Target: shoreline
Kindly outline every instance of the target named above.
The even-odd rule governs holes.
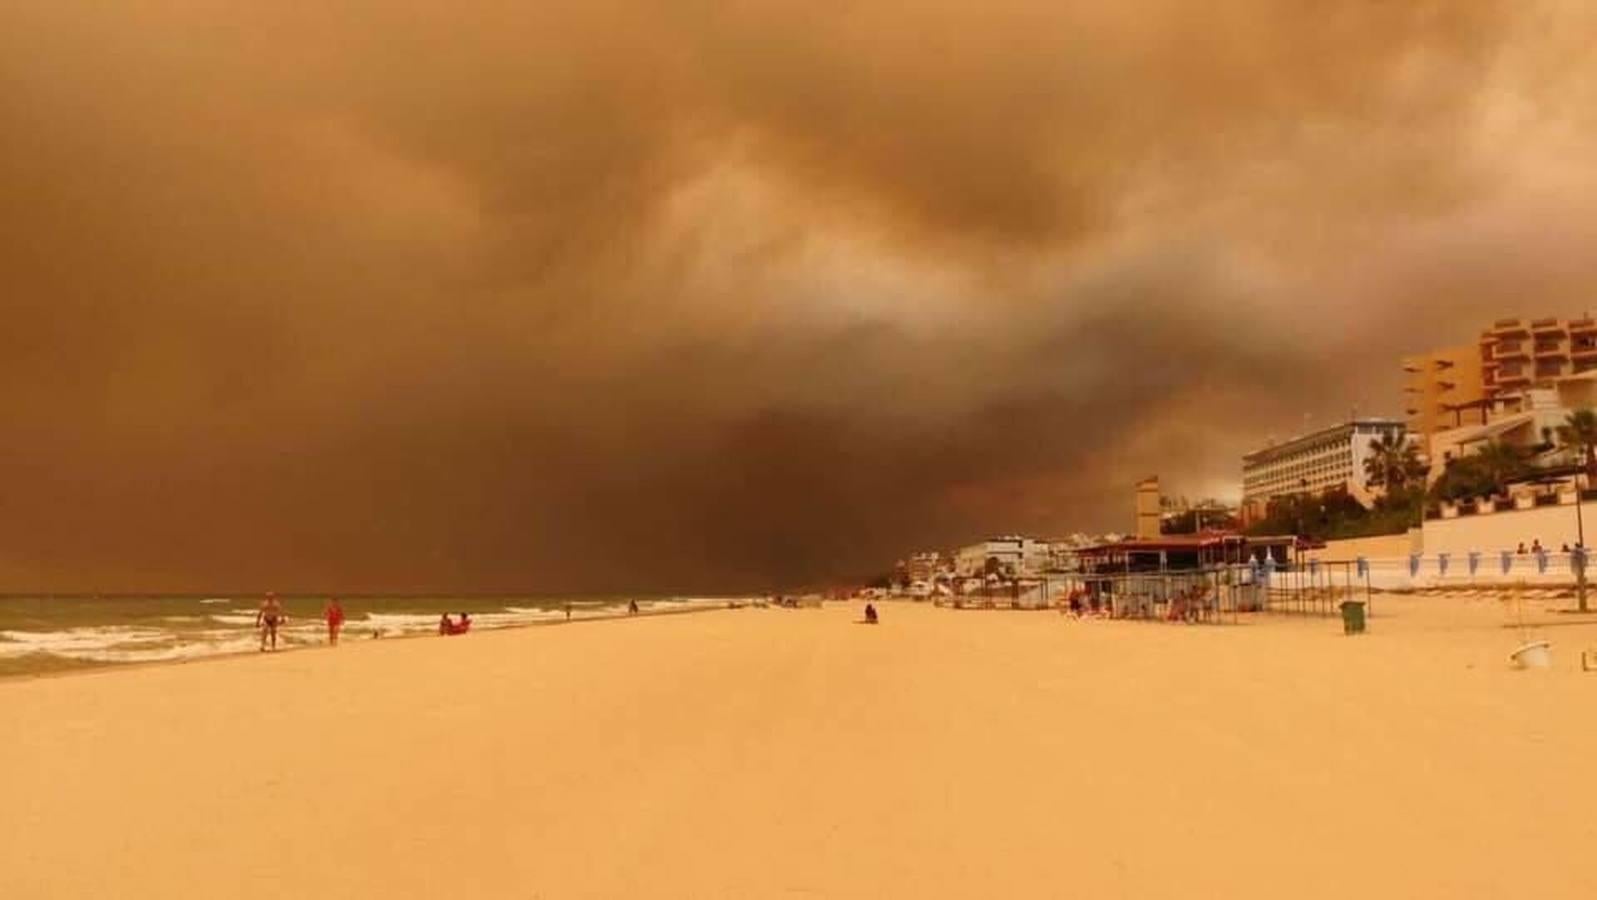
[[[266,651],[256,650],[227,651],[174,659],[127,662],[104,662],[35,672],[21,671],[9,673],[0,672],[0,686],[15,682],[105,675],[116,672],[181,666],[256,657],[265,658],[311,651],[338,649],[324,641],[319,643],[288,646]],[[392,636],[360,638],[340,641],[339,647],[409,641],[428,638],[463,637],[528,629],[681,615],[731,609],[726,605],[698,604],[679,609],[652,609],[634,614],[624,612],[587,615],[566,620],[532,621],[481,629],[462,635],[447,636],[428,632],[399,633]]]

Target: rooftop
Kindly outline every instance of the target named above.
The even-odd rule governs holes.
[[[1341,439],[1345,433],[1362,426],[1381,428],[1405,429],[1406,425],[1402,420],[1383,418],[1359,418],[1303,435],[1244,454],[1243,458],[1244,464],[1263,462],[1279,456],[1288,454],[1329,439]]]

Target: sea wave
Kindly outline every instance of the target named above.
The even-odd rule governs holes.
[[[126,646],[147,648],[151,645],[169,643],[177,640],[177,636],[168,631],[136,626],[100,626],[76,628],[58,631],[34,631],[12,630],[0,631],[0,658],[13,658],[36,653],[43,653],[72,658],[70,654],[102,651],[113,647]]]
[[[53,655],[72,660],[107,663],[129,663],[170,661],[244,652],[257,649],[258,641],[253,637],[236,637],[228,640],[184,642],[161,647],[132,647],[120,646],[92,650],[52,651]]]

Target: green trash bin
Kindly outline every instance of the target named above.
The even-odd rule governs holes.
[[[1348,600],[1341,603],[1339,607],[1342,617],[1344,628],[1344,633],[1348,635],[1365,633],[1365,604],[1361,601]]]

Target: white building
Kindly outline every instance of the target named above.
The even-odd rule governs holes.
[[[1487,443],[1500,442],[1527,452],[1557,443],[1557,432],[1575,410],[1597,406],[1597,380],[1590,373],[1560,379],[1551,387],[1529,389],[1512,393],[1504,392],[1471,407],[1478,407],[1483,421],[1438,431],[1431,436],[1429,443],[1430,479],[1440,478],[1448,462],[1479,452]],[[1550,463],[1577,463],[1578,455],[1571,456],[1566,449],[1544,453],[1540,461]]]
[[[1261,516],[1270,498],[1296,494],[1320,494],[1333,489],[1343,489],[1366,506],[1375,498],[1365,487],[1364,461],[1371,455],[1370,444],[1388,434],[1403,437],[1407,428],[1402,421],[1370,418],[1354,420],[1246,454],[1243,458],[1243,513],[1249,520]]]
[[[1049,566],[1051,547],[1049,542],[1021,536],[1007,536],[994,538],[961,548],[955,553],[955,570],[958,575],[965,576],[982,574],[989,558],[996,558],[1004,573],[1016,575],[1030,575],[1045,571]]]
[[[933,551],[911,554],[905,565],[907,578],[910,583],[922,582],[930,583],[939,575],[944,573],[946,567],[941,553]]]

